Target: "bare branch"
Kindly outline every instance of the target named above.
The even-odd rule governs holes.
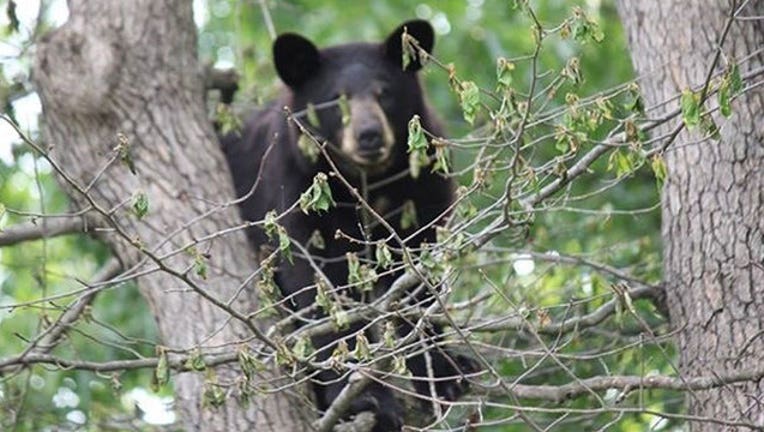
[[[57,321],[38,336],[36,341],[31,342],[28,346],[26,352],[33,352],[39,354],[48,353],[60,340],[60,338],[67,329],[76,322],[85,310],[92,302],[100,290],[90,291],[73,302],[60,316]],[[97,284],[105,282],[115,276],[121,270],[121,265],[116,258],[111,258],[99,271],[92,279],[91,284]]]
[[[91,228],[82,217],[71,217],[73,218],[49,219],[43,223],[39,223],[34,220],[30,222],[14,225],[6,228],[0,231],[0,247],[12,245],[27,241],[53,237],[66,234],[88,232]]]
[[[729,373],[686,378],[682,379],[663,375],[639,376],[598,376],[558,386],[550,385],[529,385],[517,384],[513,388],[517,395],[523,398],[549,400],[559,402],[587,393],[593,390],[599,391],[611,389],[619,390],[625,393],[636,390],[649,389],[658,389],[682,391],[693,390],[706,390],[726,386],[730,384],[747,381],[757,381],[764,378],[764,365],[759,365],[757,368],[737,371]]]

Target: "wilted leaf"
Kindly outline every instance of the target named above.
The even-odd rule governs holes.
[[[459,93],[464,119],[471,125],[473,125],[480,106],[480,91],[477,85],[471,81],[462,81]]]
[[[297,143],[298,148],[303,155],[312,163],[316,163],[320,154],[320,150],[319,148],[311,137],[305,134],[300,134]]]
[[[375,255],[376,261],[378,266],[382,268],[387,268],[391,265],[393,260],[391,251],[387,245],[384,241],[379,241],[376,246]]]
[[[300,208],[306,215],[311,211],[321,212],[330,210],[328,209],[335,204],[333,200],[330,188],[328,182],[328,176],[324,173],[319,173],[314,176],[313,182],[306,192],[302,193],[300,197]]]
[[[371,353],[369,341],[363,333],[359,333],[356,337],[356,344],[355,348],[353,352],[353,357],[359,360],[366,360],[371,358]]]

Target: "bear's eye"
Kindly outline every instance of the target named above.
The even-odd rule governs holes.
[[[383,105],[388,105],[394,102],[392,97],[392,93],[387,86],[378,88],[376,92],[378,101]]]

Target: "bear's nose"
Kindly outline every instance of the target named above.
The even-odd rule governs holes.
[[[358,135],[357,142],[358,140],[358,147],[359,153],[377,153],[383,148],[383,134],[378,128],[370,128],[361,131]]]

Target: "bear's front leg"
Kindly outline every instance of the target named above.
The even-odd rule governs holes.
[[[366,385],[360,394],[354,397],[343,418],[350,420],[354,415],[364,412],[374,413],[375,423],[372,432],[399,432],[403,425],[404,412],[401,405],[390,388],[378,382],[372,381]],[[321,411],[328,409],[348,383],[348,378],[350,371],[339,372],[332,370],[321,370],[312,381],[318,401],[318,406]]]

